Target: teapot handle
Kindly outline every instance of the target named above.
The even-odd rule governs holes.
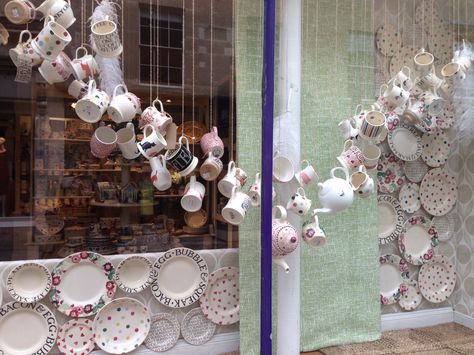
[[[338,170],[340,170],[344,172],[346,178],[345,179],[347,182],[349,179],[349,174],[347,169],[342,167],[334,167],[330,172],[331,178],[335,178],[335,172]]]
[[[274,206],[272,210],[272,218],[275,219],[276,219],[277,212],[280,212],[280,219],[284,221],[286,221],[287,217],[287,213],[285,208],[283,206],[279,205],[275,206]]]

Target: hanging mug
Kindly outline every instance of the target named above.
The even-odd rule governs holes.
[[[363,120],[360,128],[360,132],[364,137],[369,138],[375,138],[379,136],[384,128],[386,123],[386,119],[384,113],[378,110],[373,110],[366,113]]]
[[[47,60],[54,60],[59,54],[72,40],[71,36],[67,30],[62,26],[58,23],[55,22],[53,18],[50,16],[45,20],[47,21],[44,27],[34,40],[31,43],[32,48],[43,58]]]
[[[288,182],[294,177],[295,173],[293,165],[291,161],[288,157],[282,155],[277,151],[274,156],[273,161],[273,172],[272,176],[274,181],[282,183]]]
[[[233,225],[239,225],[244,221],[246,214],[249,209],[251,205],[251,200],[249,196],[239,190],[238,186],[234,186],[232,189],[231,195],[229,200],[225,207],[222,210],[222,215],[225,220],[229,223]]]
[[[336,158],[341,165],[345,168],[349,169],[354,169],[363,164],[364,162],[364,158],[362,152],[359,147],[356,146],[351,140],[347,140],[344,144],[344,148],[340,155]]]
[[[411,77],[411,69],[407,66],[403,66],[401,70],[393,77],[396,78],[400,81],[401,85],[401,87],[405,90],[411,90],[413,86],[413,83]]]
[[[150,125],[146,125],[143,129],[143,139],[136,144],[139,150],[145,158],[149,159],[159,154],[167,145],[166,141],[161,134],[157,132],[154,126]]]
[[[7,19],[12,23],[18,25],[30,23],[35,20],[36,15],[36,11],[34,5],[30,1],[24,0],[13,0],[6,3],[4,9],[4,14]]]
[[[31,66],[35,66],[40,64],[43,60],[41,56],[31,47],[32,37],[31,31],[26,30],[20,31],[19,39],[18,43],[15,48],[11,48],[9,51],[9,55],[13,62],[16,67],[18,67],[20,61],[20,57],[29,58],[31,62]],[[25,41],[23,41],[23,36],[28,34],[28,39]]]
[[[186,176],[194,171],[198,164],[198,159],[191,152],[189,148],[189,142],[187,138],[183,136],[181,136],[178,141],[178,147],[175,149],[167,150],[165,156],[166,162],[175,170],[182,176]]]
[[[425,104],[423,100],[419,100],[413,101],[410,99],[408,107],[405,110],[402,115],[406,123],[413,125],[418,124],[423,121],[426,117],[426,111]]]
[[[166,163],[165,159],[163,155],[158,156],[154,157],[149,160],[150,166],[152,170],[150,177],[152,183],[159,191],[163,191],[167,190],[171,187],[172,183],[172,178],[170,173],[166,167]]]
[[[118,84],[114,89],[112,98],[109,106],[107,110],[109,116],[114,122],[118,123],[131,121],[135,116],[136,114],[141,112],[140,104],[140,99],[134,94],[128,91],[127,87],[123,84]],[[123,92],[122,94],[117,94],[117,89],[122,88]]]
[[[207,181],[212,181],[216,179],[219,175],[221,172],[223,168],[223,164],[221,160],[217,157],[212,154],[212,152],[209,152],[207,158],[203,163],[200,168],[200,174],[203,179]]]
[[[318,180],[319,178],[315,170],[308,160],[305,160],[301,161],[301,170],[295,174],[295,177],[298,182],[302,187],[306,187],[312,183],[313,182]]]
[[[152,105],[146,108],[141,115],[139,122],[139,127],[143,127],[148,124],[152,125],[165,137],[167,129],[172,122],[172,118],[169,114],[164,111],[162,102],[157,97],[152,103]],[[160,109],[157,108],[156,105],[158,102]]]
[[[65,1],[63,0],[45,0],[37,9],[37,11],[41,12],[45,17],[52,16],[56,22],[63,26],[64,28],[68,28],[73,25],[76,20],[74,16],[70,2],[70,0]]]
[[[453,62],[446,64],[441,70],[442,75],[445,79],[450,81],[455,82],[463,81],[466,77],[466,73],[463,69],[461,65],[458,63]]]
[[[305,215],[309,210],[311,206],[312,201],[306,197],[304,189],[301,187],[299,187],[294,195],[291,196],[287,204],[286,209],[289,211],[293,212],[298,215],[301,216]]]
[[[303,240],[311,247],[316,248],[320,247],[324,245],[326,241],[326,235],[323,228],[319,224],[318,218],[315,213],[312,218],[311,222],[303,224],[302,234]]]
[[[88,90],[88,84],[82,81],[78,80],[73,80],[68,87],[68,94],[77,99],[81,99],[82,98],[87,94]]]
[[[367,144],[361,149],[363,157],[363,163],[364,165],[367,170],[372,170],[376,168],[381,154],[381,149],[376,145],[372,143],[368,143],[370,144]]]
[[[95,80],[90,80],[88,84],[88,90],[87,95],[82,98],[76,103],[75,107],[75,111],[78,116],[83,120],[88,123],[93,123],[98,122],[106,111],[110,101],[109,97],[103,90],[97,89]]]
[[[48,83],[52,85],[56,83],[67,81],[70,76],[72,72],[71,69],[71,60],[64,52],[60,52],[58,56],[52,61],[44,60],[38,70],[43,77]]]
[[[218,132],[217,127],[212,127],[212,131],[203,135],[200,141],[201,148],[205,156],[210,152],[215,156],[219,158],[223,157],[224,151],[224,146],[223,142],[219,136],[218,137]]]
[[[81,46],[76,49],[75,59],[71,63],[72,70],[74,75],[77,80],[81,80],[85,79],[90,78],[99,73],[99,68],[97,63],[93,56],[89,54],[86,48]],[[79,57],[79,54],[82,50],[83,56]]]
[[[121,54],[123,49],[118,32],[117,26],[115,22],[111,21],[109,16],[104,16],[106,18],[93,24],[92,25],[91,29],[95,47],[97,54],[103,57],[115,57]]]
[[[117,135],[115,131],[111,128],[106,126],[99,126],[95,131],[91,139],[90,146],[92,155],[98,158],[105,158],[115,149],[117,140]]]
[[[137,147],[136,141],[136,137],[133,123],[129,122],[124,129],[123,127],[117,131],[117,144],[121,151],[124,158],[131,160],[136,158],[141,154]]]
[[[248,197],[249,196],[251,200],[252,206],[256,207],[260,206],[261,198],[261,175],[260,173],[256,173],[255,179],[254,183],[250,186],[248,193]]]
[[[365,198],[369,196],[373,193],[374,189],[374,182],[371,176],[367,174],[367,172],[364,166],[360,166],[358,170],[351,174],[350,180],[356,195],[360,197]]]
[[[228,198],[230,198],[232,193],[232,189],[237,186],[237,187],[241,188],[240,182],[236,177],[236,166],[234,161],[230,161],[228,164],[228,169],[227,173],[224,178],[221,179],[218,183],[218,189],[220,193],[224,196]]]
[[[202,206],[202,202],[205,194],[205,186],[201,183],[196,180],[196,176],[194,175],[190,177],[190,182],[186,185],[183,197],[181,199],[180,203],[183,209],[189,212],[196,212],[200,210]]]
[[[434,57],[433,55],[422,48],[417,53],[414,58],[415,68],[421,75],[424,75],[428,73],[434,61]]]

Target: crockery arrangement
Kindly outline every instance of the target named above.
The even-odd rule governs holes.
[[[95,347],[94,332],[93,327],[93,322],[88,319],[71,319],[61,326],[58,332],[57,343],[59,351],[63,354],[74,354],[72,355],[89,354]]]
[[[393,254],[388,254],[386,255],[380,256],[379,260],[380,268],[380,288],[381,292],[380,295],[381,303],[384,305],[392,304],[399,301],[406,291],[406,287],[405,283],[409,278],[408,266],[405,261],[398,256]]]
[[[200,308],[194,308],[186,314],[181,323],[181,333],[185,341],[193,345],[201,345],[209,341],[213,336],[215,332],[216,328],[216,324],[208,319],[207,319]]]
[[[180,324],[178,320],[174,315],[167,313],[159,313],[151,316],[151,326],[148,335],[145,340],[145,346],[153,351],[160,352],[167,351],[176,345],[180,335]]]
[[[136,293],[144,290],[152,284],[153,280],[152,264],[146,257],[135,255],[126,258],[119,263],[116,269],[115,276],[115,282],[119,288],[128,293]]]
[[[27,303],[31,303],[39,301],[47,295],[52,285],[52,278],[50,273],[46,267],[40,264],[32,262],[28,262],[20,265],[11,270],[8,276],[6,285],[9,293],[16,301]]]
[[[418,277],[420,291],[426,299],[433,303],[439,303],[445,301],[451,294],[453,292],[456,280],[456,273],[454,265],[449,260],[446,256],[441,255],[437,255],[421,267]]]

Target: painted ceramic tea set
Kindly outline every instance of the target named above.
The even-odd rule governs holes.
[[[61,354],[89,354],[97,347],[108,353],[119,354],[131,352],[143,343],[151,350],[160,352],[173,348],[181,334],[185,341],[193,345],[202,345],[212,338],[218,325],[227,325],[239,322],[239,273],[236,267],[225,267],[209,270],[205,259],[196,251],[182,247],[172,249],[161,255],[153,262],[144,256],[136,255],[125,258],[115,266],[105,257],[97,253],[86,251],[71,254],[58,263],[51,271],[43,265],[35,262],[23,263],[13,268],[8,275],[6,285],[9,294],[13,301],[2,305],[0,299],[0,324],[5,333],[0,340],[0,350],[6,353],[48,353],[56,343]],[[142,292],[149,288],[158,302],[171,309],[187,307],[187,313],[180,322],[172,312],[161,312],[152,316],[148,308],[139,300],[129,297],[115,298],[118,289],[130,295]],[[41,300],[48,296],[51,304],[68,318],[61,326],[53,313]],[[31,337],[30,341],[19,341],[25,331]],[[18,332],[17,326],[21,322],[24,332]],[[198,302],[199,306],[189,310],[189,306]],[[31,323],[32,317],[39,320]]]

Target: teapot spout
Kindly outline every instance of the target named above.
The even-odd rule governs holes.
[[[286,274],[288,274],[290,270],[289,266],[283,258],[273,258],[273,262],[284,270]]]
[[[321,191],[322,190],[324,186],[323,183],[319,182],[318,185],[319,191]]]
[[[322,208],[318,209],[314,209],[312,215],[313,213],[313,216],[317,215],[318,213],[325,214],[331,214],[333,212],[332,209],[328,208]]]

